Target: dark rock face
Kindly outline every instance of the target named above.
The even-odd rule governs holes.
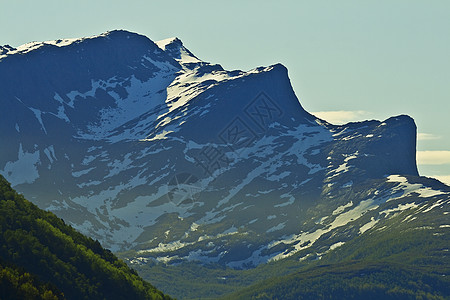
[[[416,127],[413,119],[407,116],[399,116],[390,118],[383,122],[375,121],[369,121],[345,125],[342,134],[338,134],[341,140],[340,145],[337,145],[336,149],[352,149],[366,154],[355,161],[355,167],[365,171],[363,175],[373,178],[379,178],[391,174],[401,174],[418,176],[416,161]]]
[[[321,236],[332,233],[350,222],[339,214],[355,210],[355,218],[387,201],[389,197],[377,198],[377,194],[389,195],[388,175],[418,176],[415,160],[416,128],[413,120],[406,116],[393,117],[383,122],[371,121],[335,126],[317,118],[303,109],[293,91],[285,67],[278,65],[247,71],[225,71],[219,66],[200,61],[177,38],[154,43],[145,37],[125,31],[114,31],[95,37],[70,41],[40,43],[17,49],[5,47],[0,48],[0,100],[5,113],[0,120],[0,172],[22,193],[41,207],[52,211],[83,232],[98,239],[114,250],[135,248],[145,250],[146,258],[176,262],[187,260],[219,263],[233,267],[246,267],[288,256],[314,244]],[[373,193],[355,192],[370,182],[384,187],[374,187]],[[317,221],[326,216],[336,220],[327,224]],[[348,195],[353,195],[350,206]]]

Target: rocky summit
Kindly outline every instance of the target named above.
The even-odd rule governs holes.
[[[226,71],[219,65],[201,61],[176,38],[155,42],[144,36],[126,31],[113,31],[87,38],[30,43],[16,48],[5,46],[0,48],[0,103],[3,111],[0,121],[0,173],[20,192],[40,207],[53,212],[77,229],[114,251],[134,250],[127,260],[132,264],[141,265],[158,262],[170,265],[192,262],[244,269],[294,256],[303,261],[319,259],[331,251],[372,232],[386,230],[396,216],[403,215],[401,222],[416,222],[434,215],[431,230],[449,230],[445,222],[450,200],[450,188],[436,180],[420,177],[416,165],[416,127],[412,118],[402,115],[379,121],[374,120],[337,126],[316,117],[303,109],[291,86],[286,68],[280,64],[243,71]]]

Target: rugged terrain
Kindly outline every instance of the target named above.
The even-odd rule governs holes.
[[[41,208],[50,210],[82,232],[98,240],[105,246],[119,253],[144,274],[154,274],[163,266],[171,266],[161,273],[174,275],[182,268],[209,268],[213,273],[222,268],[234,274],[242,274],[241,269],[256,270],[254,279],[233,284],[202,270],[212,289],[199,288],[205,296],[223,288],[221,294],[262,279],[260,269],[289,264],[276,274],[287,274],[302,265],[308,265],[342,252],[337,261],[369,253],[365,243],[360,253],[353,253],[348,246],[377,234],[376,241],[392,233],[401,236],[406,232],[425,232],[426,238],[436,236],[441,241],[448,241],[450,188],[436,180],[420,177],[416,165],[416,125],[409,116],[396,116],[383,121],[368,121],[336,126],[315,117],[303,109],[292,89],[286,68],[279,64],[246,71],[226,71],[221,66],[202,61],[193,54],[176,37],[154,43],[146,37],[125,31],[114,31],[88,38],[30,43],[17,48],[6,46],[0,48],[0,100],[5,114],[0,120],[0,137],[4,146],[0,147],[0,171],[17,189]],[[446,261],[448,247],[441,243],[433,252],[437,259]],[[153,279],[168,291],[176,288],[161,276]]]

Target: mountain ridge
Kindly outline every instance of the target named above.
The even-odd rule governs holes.
[[[170,139],[171,135],[177,133],[184,137],[188,147],[183,152],[189,151],[192,140],[196,143],[193,147],[207,147],[210,142],[224,150],[232,137],[226,130],[239,128],[245,130],[247,142],[241,145],[246,146],[264,138],[268,132],[304,128],[315,134],[313,127],[322,125],[332,131],[326,139],[330,139],[335,130],[354,131],[358,124],[350,124],[346,127],[334,127],[328,123],[324,123],[305,111],[298,101],[290,84],[286,68],[279,64],[264,68],[257,68],[248,72],[236,71],[229,72],[211,64],[199,63],[196,68],[182,70],[181,66],[175,70],[168,67],[155,75],[152,64],[160,57],[165,58],[170,66],[175,66],[171,59],[158,53],[157,57],[152,59],[149,66],[141,63],[142,71],[133,70],[133,75],[122,83],[118,78],[116,83],[110,79],[90,82],[90,88],[74,92],[71,86],[64,92],[47,93],[38,98],[46,99],[53,98],[51,111],[45,112],[47,101],[40,107],[35,104],[28,109],[26,119],[34,119],[35,123],[27,134],[22,124],[16,123],[16,130],[11,130],[14,122],[10,122],[10,129],[2,131],[8,135],[15,132],[35,139],[36,141],[20,139],[19,152],[25,157],[36,157],[37,153],[34,145],[39,145],[38,140],[48,139],[47,127],[64,131],[64,127],[72,127],[65,136],[57,135],[65,143],[71,143],[73,147],[82,146],[86,141],[103,142],[117,144],[124,138],[134,144],[136,140],[145,147],[145,142],[152,148],[156,142],[166,142],[177,143],[177,138]],[[130,40],[130,36],[149,45],[150,50],[139,50],[137,56],[161,50],[148,38],[123,31],[114,31],[89,39],[82,39],[75,42],[78,49],[85,43],[97,40],[102,41],[107,48],[112,38],[122,49],[129,48],[122,43]],[[409,166],[394,170],[401,173],[417,175],[414,155],[409,154],[407,162],[402,156],[395,159],[397,165],[402,161]],[[47,145],[44,150],[51,167],[56,161],[55,145]],[[226,160],[240,159],[240,145],[229,148]],[[370,163],[370,154],[365,153],[371,168],[377,167],[381,169],[376,176],[380,176],[391,173],[384,167]],[[167,85],[166,103],[162,102],[163,97],[151,95]],[[404,131],[396,134],[406,136],[405,132],[411,132],[409,139],[414,139],[415,125],[411,124]],[[204,176],[198,166],[186,166],[190,172],[197,170],[196,177]],[[110,74],[128,72],[122,70],[121,64],[116,63]],[[16,105],[30,105],[19,95],[10,98],[16,99]],[[2,154],[12,160],[17,150],[11,147],[1,151],[10,150],[10,155]],[[83,176],[83,171],[71,171],[75,179]],[[213,107],[218,113],[209,113],[202,107]],[[129,102],[135,106],[141,102],[137,109],[128,112],[130,107]],[[268,122],[273,122],[279,129],[267,128]],[[149,90],[147,87],[156,79],[157,86]],[[215,94],[226,99],[211,101]],[[157,78],[166,79],[166,83],[161,86]],[[404,147],[415,148],[415,144],[408,142]],[[408,124],[405,118],[390,119],[399,121]],[[137,77],[136,72],[143,74],[142,81]],[[179,40],[170,40],[176,42],[178,47],[183,46]],[[45,80],[51,82],[62,76],[56,72],[58,78]],[[262,85],[264,92],[255,93]],[[139,128],[141,133],[129,134]],[[35,89],[34,95],[39,94],[41,89]],[[351,135],[340,142],[352,139]],[[56,125],[45,126],[50,121]],[[103,66],[104,62],[97,62],[98,66]],[[390,159],[386,164],[392,164],[394,160]],[[89,103],[100,103],[98,107]],[[208,132],[203,131],[207,123]],[[140,114],[147,109],[150,113]],[[186,162],[192,161],[192,154]],[[195,162],[207,171],[201,163]],[[136,90],[149,91],[135,93]],[[310,133],[303,138],[308,140]],[[35,131],[41,126],[40,132]],[[11,135],[7,138],[14,140]],[[392,142],[399,144],[397,140]]]
[[[9,141],[8,147],[0,147],[0,173],[12,182],[15,188],[42,208],[49,209],[74,227],[115,251],[129,253],[126,259],[134,267],[151,269],[160,264],[173,268],[186,264],[213,265],[222,268],[253,270],[263,265],[296,258],[309,263],[357,238],[379,229],[396,214],[421,212],[432,215],[448,206],[450,192],[446,186],[419,176],[416,161],[416,126],[412,118],[402,115],[385,119],[334,125],[312,115],[303,108],[292,88],[286,67],[280,64],[243,71],[226,71],[219,65],[201,61],[176,38],[154,43],[143,36],[121,31],[109,33],[116,40],[104,36],[62,47],[50,46],[0,58],[1,102],[7,114],[0,121],[0,139]]]

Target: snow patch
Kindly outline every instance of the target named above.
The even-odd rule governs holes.
[[[10,182],[13,187],[25,183],[33,183],[39,176],[37,166],[42,163],[40,161],[40,153],[39,149],[34,152],[24,152],[22,144],[19,145],[18,157],[17,161],[11,162],[12,161],[7,162],[4,168],[0,173],[2,175]]]
[[[266,233],[269,233],[283,229],[285,227],[285,223],[287,222],[282,222],[284,223],[281,223],[267,230]]]
[[[273,206],[275,207],[282,207],[290,205],[294,203],[295,202],[295,198],[289,194],[284,194],[279,197],[281,198],[288,198],[290,199],[286,202],[279,204]]]
[[[36,118],[40,124],[41,125],[41,129],[43,130],[46,135],[47,133],[47,132],[42,120],[42,112],[40,110],[33,108],[29,107],[29,108],[34,114]]]
[[[271,248],[281,243],[293,245],[294,250],[288,250],[273,257],[268,260],[270,261],[274,261],[285,258],[291,256],[296,253],[313,245],[321,236],[331,231],[336,228],[344,226],[349,223],[359,218],[367,212],[374,209],[378,208],[378,204],[373,199],[369,199],[360,202],[357,206],[350,210],[337,216],[332,223],[323,228],[320,228],[313,232],[304,232],[297,234],[291,236],[286,239],[275,241],[269,244],[268,247]]]
[[[50,146],[44,149],[44,153],[47,157],[50,162],[50,164],[53,164],[54,161],[56,161],[56,157],[53,144]]]
[[[177,250],[189,245],[194,244],[192,243],[185,243],[178,240],[170,243],[159,243],[157,247],[149,249],[137,251],[139,252],[136,253],[141,254],[147,253],[164,252],[168,252]]]
[[[379,220],[375,220],[374,216],[373,218],[372,216],[371,221],[370,221],[362,226],[359,230],[359,233],[362,234],[373,227],[374,226],[379,222]]]
[[[405,197],[410,195],[414,193],[417,193],[419,197],[427,198],[436,196],[446,194],[446,193],[440,190],[435,190],[431,188],[423,186],[422,184],[412,184],[408,182],[407,178],[400,175],[391,175],[387,177],[387,182],[400,183],[392,190],[395,192],[403,191],[403,193],[400,197]],[[400,198],[398,197],[392,198],[387,201],[391,201]]]
[[[338,242],[330,246],[329,251],[330,249],[330,251],[335,249],[345,244],[345,242]]]
[[[342,206],[340,206],[333,211],[332,214],[333,215],[337,215],[343,212],[345,209],[350,207],[353,206],[353,202],[351,200],[350,202]]]
[[[402,211],[418,207],[418,205],[413,202],[414,203],[400,204],[395,208],[389,209],[387,209],[382,211],[378,214],[385,214],[386,217],[390,215],[391,214],[393,214],[392,218]]]
[[[72,172],[72,176],[77,178],[87,174],[91,171],[95,169],[97,167],[93,167],[83,170],[75,172]]]

